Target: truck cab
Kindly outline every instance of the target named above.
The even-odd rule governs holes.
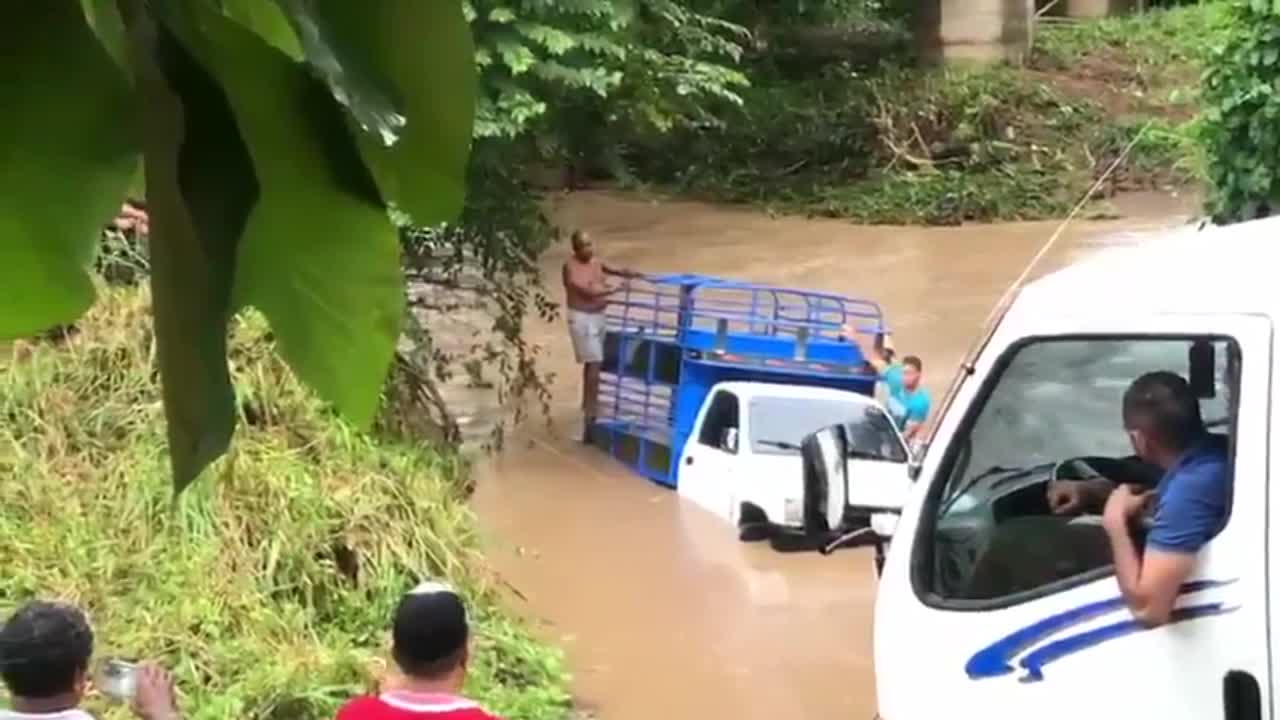
[[[827,550],[868,531],[843,519],[870,513],[880,542],[886,544],[876,602],[874,644],[880,717],[891,720],[1123,717],[1139,720],[1275,718],[1273,662],[1280,640],[1272,628],[1271,578],[1280,577],[1280,534],[1269,532],[1280,507],[1269,492],[1277,420],[1274,323],[1280,308],[1268,259],[1280,234],[1280,219],[1216,228],[1179,230],[1134,248],[1114,249],[1025,286],[966,363],[943,406],[922,459],[906,472],[909,484],[896,498],[885,498],[882,479],[846,461],[846,433],[838,425],[822,429],[804,441],[806,528],[827,538]],[[1119,593],[1109,545],[1097,515],[1056,516],[1048,507],[1047,483],[1097,477],[1152,488],[1164,472],[1137,459],[1121,422],[1121,397],[1134,378],[1153,370],[1176,371],[1190,382],[1212,439],[1226,449],[1235,483],[1226,526],[1201,550],[1168,623],[1150,628],[1135,619]]]
[[[809,433],[836,422],[856,428],[850,453],[855,471],[883,485],[897,482],[905,491],[909,454],[903,438],[879,403],[862,393],[829,388],[767,382],[731,381],[715,384],[706,397],[680,461],[679,493],[690,501],[744,529],[752,526],[767,525],[800,528],[803,524],[803,463],[801,443]]]

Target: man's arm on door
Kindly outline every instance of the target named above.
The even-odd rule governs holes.
[[[1118,583],[1128,606],[1138,620],[1151,628],[1168,622],[1182,586],[1194,570],[1197,553],[1215,536],[1222,516],[1213,501],[1214,478],[1191,476],[1178,486],[1180,491],[1167,497],[1157,512],[1147,537],[1145,551],[1141,556],[1128,530],[1128,522],[1141,513],[1142,499],[1150,493],[1136,494],[1128,485],[1121,485],[1112,493],[1104,510],[1104,525],[1111,541]]]
[[[1139,622],[1148,627],[1157,627],[1169,621],[1181,587],[1189,577],[1194,568],[1196,556],[1192,554],[1165,551],[1149,548],[1143,557],[1139,557],[1132,539],[1127,533],[1111,536],[1117,580],[1128,607]]]

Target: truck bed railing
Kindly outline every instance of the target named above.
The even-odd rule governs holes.
[[[610,299],[606,312],[607,331],[592,441],[636,471],[660,483],[675,486],[678,459],[703,399],[716,382],[729,379],[803,383],[872,391],[875,377],[868,374],[860,350],[840,335],[846,324],[864,333],[886,332],[881,307],[874,302],[824,293],[787,289],[697,275],[662,275],[629,279]]]
[[[695,275],[662,275],[629,279],[610,301],[607,316],[613,330],[658,336],[677,337],[684,330],[716,331],[723,321],[728,332],[767,336],[796,334],[807,329],[810,337],[835,339],[843,325],[849,324],[866,333],[884,332],[883,312],[876,302],[826,293],[795,290]]]
[[[654,384],[647,385],[640,381],[612,376],[602,377],[599,404],[600,417],[612,421],[614,430],[643,434],[650,439],[667,443],[671,441],[673,391],[671,387]]]

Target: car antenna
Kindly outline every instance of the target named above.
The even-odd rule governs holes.
[[[1007,289],[988,316],[983,325],[990,324],[1003,314],[1033,270],[1055,245],[1075,218],[1092,199],[1099,189],[1104,185],[1127,158],[1133,149],[1142,139],[1155,120],[1150,120],[1145,124],[1086,192],[1052,234],[1029,261],[1021,273]]]
[[[1007,312],[1012,302],[1035,268],[1056,244],[1076,217],[1100,189],[1111,177],[1143,138],[1155,120],[1148,120],[1139,130],[1107,168],[1094,182],[1052,234],[1030,259],[1022,271],[1004,292],[985,319],[978,339],[966,354],[943,400],[938,418],[942,416],[953,402],[965,379],[973,374],[977,357],[986,346],[1000,320]],[[935,421],[932,428],[938,427]]]

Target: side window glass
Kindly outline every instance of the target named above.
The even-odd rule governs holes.
[[[906,463],[909,459],[907,451],[891,420],[878,406],[867,406],[863,411],[858,421],[846,423],[850,457],[857,459],[869,459],[900,463]]]
[[[941,477],[942,486],[931,491],[923,519],[928,540],[916,543],[917,562],[927,569],[929,591],[938,600],[994,602],[1039,590],[1075,577],[1083,579],[1112,566],[1110,547],[1100,522],[1101,507],[1088,507],[1072,513],[1056,514],[1049,507],[1048,486],[1052,479],[1103,477],[1113,482],[1135,482],[1154,487],[1164,471],[1139,459],[1122,424],[1122,397],[1133,380],[1150,371],[1169,370],[1212,390],[1198,398],[1207,433],[1202,440],[1216,448],[1230,448],[1235,426],[1232,398],[1237,394],[1239,348],[1233,341],[1213,338],[1213,367],[1191,362],[1193,339],[1145,338],[1046,339],[1017,347],[988,380],[964,426],[958,432]]]
[[[706,415],[697,441],[703,445],[719,449],[726,430],[739,428],[739,402],[737,396],[730,392],[722,390],[717,392],[711,402]]]

